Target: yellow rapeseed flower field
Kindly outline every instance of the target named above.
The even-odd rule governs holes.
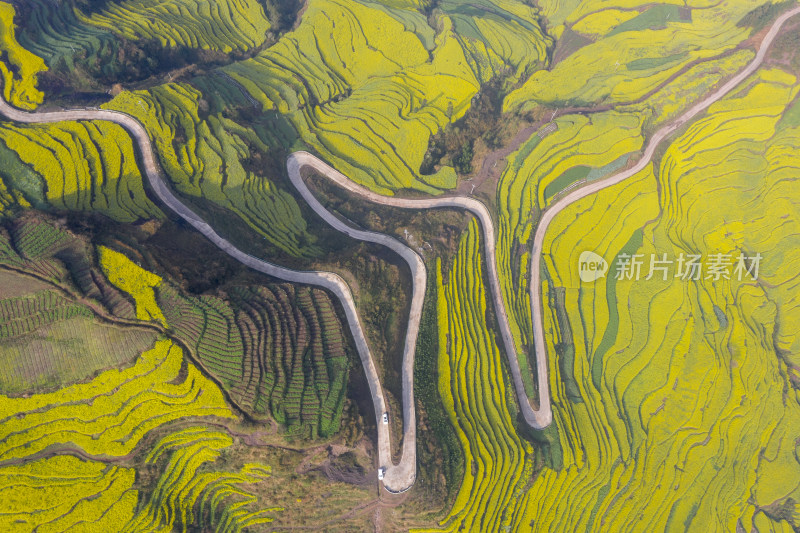
[[[137,318],[141,320],[156,320],[167,326],[166,320],[155,299],[154,289],[162,283],[162,278],[146,270],[136,264],[123,254],[103,246],[98,246],[99,261],[101,268],[111,283],[132,296],[135,302]]]
[[[15,26],[14,22],[15,12],[14,6],[6,2],[0,2],[0,48],[8,59],[10,66],[0,60],[0,73],[3,79],[3,94],[6,101],[20,108],[32,110],[42,103],[44,96],[42,92],[37,89],[37,74],[47,70],[44,60],[20,46],[15,37]]]

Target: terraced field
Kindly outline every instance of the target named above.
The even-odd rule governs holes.
[[[111,102],[107,107],[131,114],[141,120],[153,140],[162,166],[179,192],[191,197],[201,197],[233,212],[244,220],[250,228],[281,250],[295,257],[308,257],[316,255],[319,251],[296,202],[291,195],[273,182],[271,177],[262,175],[264,168],[258,169],[253,165],[244,166],[255,150],[269,151],[259,135],[264,130],[244,128],[220,113],[201,119],[198,113],[202,94],[190,85],[168,84],[146,92],[125,92]],[[264,131],[267,140],[274,139],[274,134]]]
[[[114,37],[110,31],[81,24],[70,2],[52,2],[48,0],[27,0],[26,10],[19,11],[27,16],[24,25],[19,28],[18,41],[24,48],[42,58],[51,66],[62,62],[69,68],[75,68],[76,54],[83,55],[88,61],[98,61],[104,53],[109,52],[114,48]]]
[[[152,531],[172,531],[179,529],[213,527],[215,531],[230,533],[272,522],[270,514],[283,510],[279,508],[254,509],[250,506],[256,502],[256,497],[248,492],[247,486],[257,483],[269,477],[272,470],[259,464],[247,464],[238,472],[207,471],[208,467],[218,460],[224,450],[233,444],[231,437],[224,433],[199,427],[195,427],[168,434],[156,444],[145,460],[146,465],[164,463],[157,484],[145,506],[120,530],[127,532]]]
[[[446,531],[476,531],[507,527],[513,522],[510,513],[531,470],[533,449],[517,435],[514,424],[516,407],[513,401],[513,391],[507,391],[501,353],[485,320],[487,303],[484,286],[479,243],[480,229],[474,220],[460,242],[458,254],[445,280],[439,264],[437,271],[439,342],[439,391],[465,454],[465,471],[460,490],[449,513],[440,523]]]
[[[337,431],[349,365],[344,349],[343,335],[328,298],[317,291],[310,293],[305,288],[298,297],[290,287],[275,285],[260,289],[238,288],[226,300],[210,297],[187,299],[168,286],[159,292],[159,300],[166,312],[166,318],[179,338],[185,339],[196,351],[197,357],[209,371],[225,383],[239,404],[254,413],[271,415],[291,432],[300,431],[325,436]]]
[[[130,368],[106,372],[87,383],[65,387],[57,392],[17,398],[0,396],[0,413],[4,413],[0,455],[3,460],[24,459],[47,453],[70,452],[97,457],[97,462],[68,455],[0,465],[0,521],[11,531],[45,530],[52,531],[97,531],[99,526],[121,531],[171,531],[178,529],[212,527],[217,531],[233,532],[271,521],[278,508],[252,507],[257,498],[246,487],[269,478],[270,469],[258,463],[245,464],[239,471],[227,472],[214,465],[223,450],[234,444],[230,435],[196,426],[170,433],[154,446],[143,465],[164,463],[155,487],[147,493],[134,486],[137,471],[103,463],[109,457],[127,458],[147,433],[173,420],[188,420],[211,416],[234,419],[219,389],[182,358],[182,352],[168,340],[160,340]]]
[[[279,284],[234,287],[219,296],[190,297],[120,253],[104,246],[97,248],[97,265],[93,264],[92,249],[52,222],[34,219],[18,221],[8,236],[0,231],[0,264],[3,286],[0,290],[0,343],[4,366],[0,377],[5,393],[69,383],[120,363],[132,362],[138,354],[153,345],[155,331],[96,322],[96,310],[61,291],[70,286],[116,317],[154,322],[167,327],[170,333],[185,343],[207,371],[224,384],[238,405],[257,416],[271,415],[290,433],[318,438],[330,436],[338,432],[350,367],[349,346],[330,298],[322,291]],[[4,265],[30,274],[2,270]],[[35,276],[47,279],[51,283],[36,282]]]
[[[34,294],[28,298],[15,298],[3,300],[0,304],[0,312],[4,322],[0,328],[0,338],[6,339],[24,335],[34,330],[59,320],[63,320],[79,316],[90,316],[91,312],[87,309],[71,302],[53,291],[44,291]]]
[[[219,389],[190,364],[185,371],[187,376],[181,380],[181,371],[185,364],[182,350],[166,339],[161,339],[151,350],[145,351],[131,368],[104,372],[89,383],[72,385],[56,392],[17,398],[0,395],[0,410],[3,414],[0,436],[0,459],[22,458],[56,446],[76,446],[92,455],[123,456],[130,453],[147,432],[167,422],[190,416],[232,416]]]
[[[94,249],[85,241],[64,228],[60,223],[49,219],[42,220],[35,215],[18,217],[11,226],[10,231],[0,228],[0,271],[17,278],[17,283],[12,282],[4,286],[0,294],[8,298],[28,295],[38,290],[55,289],[69,293],[69,299],[86,298],[85,303],[92,303],[114,316],[124,319],[135,319],[134,305],[124,297],[124,293],[118,290],[99,273],[100,268],[94,263]]]
[[[0,387],[4,392],[12,394],[81,380],[97,370],[131,362],[140,353],[153,345],[156,333],[144,329],[120,327],[97,323],[90,309],[66,298],[51,289],[20,296],[0,299],[0,315],[3,323],[0,327],[0,360],[2,364],[0,375]],[[32,278],[13,274],[0,277],[1,282],[20,286],[29,286]]]
[[[217,464],[220,452],[234,444],[230,435],[192,424],[236,419],[219,387],[200,372],[172,340],[157,337],[156,332],[128,324],[125,328],[96,321],[100,303],[133,314],[132,305],[115,305],[115,286],[96,282],[89,291],[100,299],[81,298],[78,291],[105,269],[112,281],[141,300],[142,291],[150,289],[151,306],[160,314],[151,290],[154,275],[140,268],[123,255],[102,247],[98,265],[82,266],[91,256],[87,244],[53,222],[28,216],[16,222],[9,234],[1,233],[0,288],[0,357],[4,361],[0,404],[0,525],[7,531],[96,531],[100,528],[130,531],[163,531],[204,527],[231,532],[269,522],[280,509],[263,507],[249,487],[269,478],[270,469],[251,462],[232,472]],[[142,464],[132,461],[152,433],[178,421],[184,428],[160,440]],[[163,472],[152,489],[143,489],[140,476],[151,465],[168,456]],[[36,272],[37,267],[50,275],[46,279]]]
[[[797,203],[793,189],[800,135],[796,73],[766,67],[672,140],[664,153],[632,177],[564,209],[549,228],[542,271],[547,368],[539,368],[540,413],[549,412],[551,390],[554,427],[541,431],[522,430],[535,389],[531,361],[519,358],[524,382],[517,407],[492,329],[504,308],[493,277],[486,286],[482,277],[497,268],[516,346],[534,356],[528,278],[539,279],[538,259],[531,264],[531,238],[537,217],[566,194],[623,168],[648,136],[753,58],[752,51],[734,49],[757,30],[741,20],[756,4],[541,2],[546,21],[530,6],[500,1],[473,4],[447,0],[433,9],[410,2],[365,3],[312,0],[295,30],[257,56],[196,79],[120,95],[107,106],[141,118],[148,132],[131,129],[141,145],[149,133],[174,187],[196,205],[229,209],[283,253],[308,260],[320,253],[297,204],[263,160],[306,145],[359,183],[387,195],[409,188],[436,195],[457,185],[456,171],[445,166],[430,176],[419,172],[429,136],[464,114],[485,82],[497,76],[519,86],[505,101],[506,112],[543,116],[543,107],[610,106],[587,113],[576,108],[555,119],[511,156],[497,186],[498,231],[497,263],[480,255],[479,225],[471,222],[449,271],[437,264],[440,395],[463,448],[467,467],[453,506],[437,525],[445,530],[646,530],[664,528],[709,531],[798,529],[799,472],[794,431],[800,425],[796,287],[794,271]],[[9,223],[0,236],[0,328],[0,343],[27,339],[20,349],[34,354],[32,370],[16,355],[0,405],[0,497],[22,486],[27,499],[56,500],[42,479],[47,469],[71,497],[38,515],[11,498],[0,521],[58,529],[113,519],[130,530],[210,529],[232,531],[267,525],[278,509],[265,509],[255,493],[271,472],[253,462],[229,467],[225,461],[236,440],[223,430],[179,426],[176,421],[234,420],[225,397],[255,417],[270,415],[292,436],[329,437],[339,428],[350,361],[343,334],[328,294],[286,284],[224,286],[212,294],[188,296],[166,277],[147,271],[111,246],[74,245],[74,236],[55,224]],[[145,197],[128,135],[118,126],[89,121],[42,126],[2,126],[0,206],[5,214],[33,206],[102,213],[124,223],[164,216]],[[216,13],[209,2],[127,0],[78,20],[140,39],[227,52],[258,47],[265,15],[257,2],[227,0],[228,13]],[[577,281],[577,257],[588,248],[611,260],[619,254],[762,254],[761,281],[701,278],[632,282],[611,276],[590,286]],[[90,328],[102,344],[127,342],[93,323],[98,315],[144,321],[149,333],[125,337],[136,360],[91,360],[55,392],[43,391],[16,398],[12,384],[52,372],[42,362],[59,356],[29,342],[33,334],[72,340],[62,329]],[[14,36],[4,34],[6,98],[36,105],[34,75],[13,58]],[[237,250],[177,200],[181,215],[233,256],[251,266],[267,264]],[[481,228],[491,235],[492,220],[484,205],[459,197],[436,205],[486,211]],[[140,470],[124,466],[142,442],[157,442]],[[514,343],[500,326],[515,385],[520,385]],[[157,473],[153,491],[141,491],[131,480],[142,472]],[[18,295],[21,275],[36,278],[37,290]],[[486,308],[485,286],[493,289],[494,311]]]
[[[50,223],[34,219],[22,219],[13,224],[10,234],[0,230],[0,357],[2,363],[0,382],[5,393],[19,393],[32,390],[50,389],[84,379],[101,370],[131,362],[143,351],[151,347],[157,338],[153,330],[98,321],[98,308],[122,319],[134,318],[133,306],[109,283],[93,272],[90,251],[69,232]]]
[[[242,334],[244,376],[232,393],[254,412],[269,413],[291,432],[310,429],[312,438],[330,436],[338,431],[350,365],[346,349],[346,341],[334,308],[326,293],[306,287],[274,285],[262,288],[240,288],[230,295],[236,314],[235,320]]]
[[[32,219],[19,221],[12,226],[10,235],[5,236],[6,245],[13,254],[18,255],[18,260],[37,260],[48,259],[70,245],[73,238],[70,233],[58,225],[48,222]]]
[[[34,126],[18,126],[5,123],[0,126],[0,156],[4,169],[0,173],[9,188],[21,195],[24,205],[75,211],[88,211],[101,213],[121,222],[133,222],[143,219],[164,217],[162,213],[146,196],[129,135],[117,125],[105,123],[66,122],[58,125]]]
[[[797,205],[787,179],[797,167],[798,126],[783,117],[800,89],[796,77],[775,69],[763,70],[671,143],[656,170],[661,193],[656,195],[652,169],[629,182],[577,203],[558,217],[549,234],[547,268],[553,278],[547,289],[565,288],[566,315],[573,333],[575,356],[570,369],[551,359],[555,413],[563,464],[561,471],[543,471],[527,495],[520,521],[542,530],[605,527],[621,530],[665,524],[701,531],[791,527],[798,465],[789,434],[797,426],[800,407],[784,398],[797,395],[792,378],[794,335],[788,328],[797,307],[789,293],[795,275],[788,272],[795,233],[792,227]],[[609,260],[622,251],[677,257],[679,253],[763,254],[758,284],[746,278],[685,280],[619,281],[579,284],[576,257],[588,245]],[[549,333],[548,349],[554,351],[565,340]],[[579,397],[569,397],[562,383],[573,381]],[[546,323],[564,326],[548,306]],[[790,510],[778,514],[766,508]]]
[[[234,287],[222,297],[204,296],[197,298],[181,295],[173,286],[163,285],[158,289],[158,304],[173,334],[187,344],[206,370],[223,384],[240,407],[257,416],[271,415],[289,433],[313,438],[333,436],[339,429],[350,365],[346,338],[329,297],[322,291],[282,284],[269,284],[262,287]]]
[[[129,295],[134,299],[136,308],[136,317],[140,320],[159,320],[165,327],[167,324],[164,315],[156,302],[154,289],[160,286],[162,281],[160,277],[142,268],[133,262],[123,254],[101,245],[98,249],[98,257],[100,266],[104,274],[112,284]]]
[[[88,15],[81,13],[77,16],[85,24],[118,33],[130,39],[156,39],[169,46],[183,45],[188,47],[218,50],[226,53],[235,50],[243,51],[261,45],[265,40],[270,24],[261,2],[254,0],[126,0],[115,2],[108,2],[101,12]]]
[[[752,34],[753,28],[737,23],[757,5],[745,2],[728,2],[712,5],[702,2],[652,4],[643,2],[585,2],[579,3],[547,0],[541,3],[542,11],[549,21],[557,38],[568,32],[574,32],[586,39],[584,46],[567,46],[559,56],[560,61],[550,69],[538,71],[528,78],[524,85],[509,95],[503,104],[507,110],[528,111],[540,104],[555,108],[572,105],[615,104],[633,102],[644,97],[695,61],[708,59],[730,51]],[[682,92],[683,104],[692,102],[692,91]],[[703,80],[696,74],[690,78],[696,83],[709,82],[714,78]]]
[[[535,135],[511,156],[498,184],[499,229],[497,238],[498,266],[505,299],[508,305],[511,328],[517,345],[526,347],[528,353],[533,354],[530,309],[528,290],[530,278],[529,268],[532,231],[541,211],[547,208],[557,194],[612,173],[625,165],[629,157],[640,149],[643,143],[641,121],[635,114],[623,114],[612,111],[592,115],[591,119],[581,115],[565,115],[554,122],[557,128],[553,133]],[[528,358],[519,358],[529,395],[534,391]]]
[[[540,26],[539,10],[531,5],[516,3],[504,0],[469,2],[458,0],[448,0],[439,3],[437,7],[452,21],[453,32],[478,78],[481,82],[485,82],[495,76],[501,76],[506,68],[513,72],[511,79],[516,81],[523,78],[542,66],[544,55],[551,42]]]
[[[314,436],[328,436],[338,431],[349,367],[343,334],[329,298],[318,291],[304,292],[297,298],[291,289],[274,286],[275,295],[241,292],[238,306],[214,297],[187,298],[170,287],[161,287],[161,279],[138,266],[123,255],[105,247],[98,248],[99,265],[113,285],[97,288],[83,252],[65,251],[70,263],[78,263],[76,272],[67,272],[54,254],[60,254],[71,237],[48,224],[31,223],[19,226],[13,245],[36,264],[25,266],[56,282],[74,276],[81,288],[123,316],[156,321],[172,327],[179,338],[185,339],[208,370],[227,385],[239,403],[254,414],[274,416],[289,432]],[[14,390],[27,382],[25,376],[56,376],[69,365],[69,356],[53,370],[46,356],[65,353],[49,340],[51,334],[63,333],[68,324],[59,322],[51,327],[44,324],[28,324],[27,329],[37,327],[38,340],[25,339],[7,353],[10,362],[16,361],[6,375],[6,381],[15,383]],[[95,353],[94,368],[106,368],[107,355],[118,354],[123,359],[132,355],[121,347],[106,354],[97,353],[113,338],[121,342],[118,330],[93,330],[91,347],[82,341],[81,346]],[[79,305],[57,306],[58,319],[71,321],[72,333],[64,337],[63,347],[84,328],[92,326],[91,311]],[[31,368],[21,355],[32,352],[45,358]],[[152,337],[138,333],[127,341],[142,349],[141,340]],[[17,264],[27,261],[10,249],[9,260]],[[254,326],[272,322],[273,330],[254,332]],[[124,297],[114,295],[114,285],[136,305],[131,307]],[[7,329],[29,320],[24,315],[8,324]],[[73,316],[76,312],[86,320],[78,324]],[[78,356],[81,350],[67,350],[70,355]],[[75,123],[76,127],[93,126],[86,123]],[[303,328],[305,333],[295,331],[297,327]],[[276,311],[285,315],[271,316]]]
[[[634,113],[640,116],[647,117],[645,121],[646,126],[652,129],[663,125],[678,116],[682,110],[708,92],[726,78],[741,70],[749,62],[753,59],[754,53],[749,49],[742,49],[716,59],[701,62],[690,68],[641,102],[617,107],[620,112]]]
[[[352,179],[384,194],[409,187],[435,194],[456,186],[455,170],[446,166],[430,176],[419,173],[430,135],[464,114],[481,83],[506,66],[520,73],[544,61],[549,39],[542,34],[532,8],[501,2],[491,3],[491,13],[456,2],[446,3],[437,19],[438,33],[434,39],[419,12],[411,6],[380,6],[330,0],[311,1],[297,30],[285,35],[278,43],[251,60],[224,67],[225,72],[240,83],[265,110],[276,110],[289,120],[307,147]],[[463,25],[464,34],[456,32]]]
[[[114,530],[134,517],[137,501],[137,491],[133,488],[136,472],[132,469],[106,465],[99,462],[82,460],[71,456],[58,456],[15,466],[0,467],[0,527],[9,532],[26,531],[64,531],[89,532],[101,530]],[[38,508],[32,509],[31,502],[37,502]]]
[[[17,41],[14,21],[15,11],[14,7],[6,2],[0,2],[0,46],[4,59],[0,64],[0,73],[3,79],[3,95],[5,100],[23,109],[35,109],[43,100],[44,94],[36,88],[37,74],[47,69],[47,67],[42,59],[21,46]]]

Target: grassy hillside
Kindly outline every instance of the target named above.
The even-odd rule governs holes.
[[[527,111],[538,105],[545,105],[553,108],[574,105],[616,104],[637,101],[696,61],[709,59],[731,51],[753,33],[753,28],[738,23],[746,14],[763,2],[743,2],[729,1],[721,3],[691,2],[685,5],[672,2],[653,4],[638,2],[595,2],[547,1],[542,4],[543,13],[548,20],[553,34],[557,37],[576,34],[584,37],[580,45],[564,45],[556,55],[559,61],[549,69],[536,72],[518,89],[509,96],[505,103],[506,110]]]
[[[256,0],[224,0],[220,1],[202,0],[127,0],[118,2],[106,2],[101,9],[89,14],[78,13],[78,17],[84,24],[112,31],[131,39],[158,39],[162,44],[172,46],[181,45],[193,48],[205,48],[228,52],[256,47],[263,43],[270,26],[262,4]]]
[[[437,281],[439,348],[439,392],[464,452],[465,469],[461,486],[451,509],[439,524],[446,531],[475,531],[510,526],[513,518],[511,511],[532,468],[533,450],[527,442],[521,440],[515,429],[513,390],[506,387],[501,353],[486,321],[487,304],[481,263],[478,224],[473,221],[460,243],[458,253],[445,281],[440,264],[436,271]]]
[[[791,430],[798,422],[795,340],[792,256],[797,199],[785,180],[797,167],[797,127],[788,116],[799,87],[795,76],[774,69],[761,72],[670,144],[659,164],[627,182],[578,203],[557,217],[545,243],[547,268],[553,279],[544,290],[565,289],[566,318],[570,321],[575,356],[571,368],[550,357],[551,387],[563,468],[542,471],[527,494],[518,516],[521,524],[533,524],[538,530],[610,528],[620,531],[662,527],[699,531],[760,530],[779,530],[797,526],[797,464]],[[731,279],[715,279],[705,271],[697,281],[655,276],[651,281],[614,280],[581,285],[577,275],[577,255],[590,248],[611,261],[621,251],[677,257],[682,252],[700,254],[706,263],[711,254],[722,253],[732,257]],[[763,254],[758,281],[733,275],[738,254]],[[549,354],[557,354],[557,344],[570,341],[548,333]],[[556,325],[563,319],[546,306],[546,323]],[[567,395],[566,380],[574,382],[578,397]]]
[[[65,122],[54,125],[15,125],[7,123],[0,124],[0,156],[5,168],[0,175],[10,189],[19,194],[23,206],[49,207],[62,210],[99,212],[119,222],[135,222],[143,219],[163,217],[162,213],[145,194],[142,176],[137,165],[133,144],[127,132],[119,126],[103,122]]]
[[[384,193],[408,187],[432,193],[455,186],[455,172],[448,166],[431,175],[419,174],[429,137],[464,113],[483,82],[505,67],[522,72],[544,62],[549,39],[542,33],[532,8],[497,2],[484,11],[459,3],[444,4],[432,16],[433,34],[420,16],[420,10],[392,5],[382,6],[332,0],[311,1],[298,28],[255,58],[226,67],[224,71],[243,85],[265,110],[276,110],[290,121],[305,144],[352,179]]]
[[[23,47],[17,42],[16,33],[16,27],[14,23],[15,11],[14,7],[6,2],[0,2],[0,49],[3,59],[0,63],[0,73],[3,79],[3,93],[4,99],[14,105],[28,110],[35,109],[43,100],[44,94],[36,88],[38,74],[48,69],[42,59]]]
[[[286,521],[322,519],[316,509],[303,508],[302,500],[327,486],[337,498],[326,503],[327,510],[354,506],[366,496],[360,487],[299,472],[300,465],[330,465],[333,459],[317,459],[283,448],[283,432],[275,434],[265,420],[249,426],[230,400],[263,417],[287,413],[280,421],[293,437],[330,437],[339,431],[349,367],[343,335],[327,294],[307,290],[296,293],[288,285],[242,286],[230,299],[189,297],[176,289],[169,278],[157,276],[113,248],[93,245],[60,223],[31,211],[5,223],[0,235],[0,358],[4,364],[0,377],[0,411],[3,429],[0,435],[0,510],[6,529],[95,530],[112,521],[114,530],[139,531],[210,529],[222,531],[262,530],[288,508]],[[223,326],[232,336],[224,347],[238,367],[235,384],[228,384],[212,363],[221,346],[217,334]],[[253,321],[281,317],[286,323],[259,340]],[[199,329],[190,329],[189,305],[201,305]],[[265,452],[276,464],[278,481],[264,463]],[[290,476],[295,482],[290,499],[281,487]],[[271,305],[299,311],[294,316],[269,309]],[[279,447],[268,446],[259,439],[271,434]],[[248,377],[239,380],[247,362]],[[227,344],[236,339],[238,353]],[[252,335],[243,342],[241,335],[247,330]],[[295,353],[281,347],[294,345]]]

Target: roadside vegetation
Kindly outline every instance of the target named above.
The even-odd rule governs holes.
[[[498,269],[509,312],[510,325],[518,346],[523,346],[527,357],[519,357],[529,395],[535,393],[531,368],[533,357],[529,288],[530,275],[529,270],[533,231],[541,212],[548,207],[559,192],[607,175],[625,166],[629,157],[643,146],[640,120],[636,115],[608,112],[593,114],[590,118],[583,115],[563,115],[524,143],[517,152],[511,155],[498,183]]]
[[[484,287],[479,243],[480,233],[477,223],[473,220],[460,242],[458,253],[449,271],[443,274],[441,264],[436,267],[438,342],[438,391],[464,453],[464,471],[461,486],[449,513],[439,523],[445,531],[475,530],[511,526],[513,517],[512,512],[521,488],[532,471],[533,448],[518,435],[515,428],[515,411],[513,390],[507,390],[501,352],[487,324],[487,299]]]
[[[267,446],[276,469],[258,457],[263,444],[249,433],[264,434],[268,441],[285,446],[287,437],[319,441],[339,434],[350,361],[338,320],[326,295],[315,290],[272,302],[288,310],[298,305],[299,312],[284,313],[283,320],[298,320],[300,327],[287,322],[284,330],[273,331],[268,339],[245,341],[247,357],[236,357],[238,389],[228,385],[215,362],[228,346],[217,343],[220,328],[230,328],[238,341],[259,301],[269,302],[268,293],[293,295],[291,286],[267,285],[252,296],[253,284],[239,288],[237,316],[232,315],[230,300],[186,296],[169,281],[136,264],[153,261],[136,254],[137,262],[106,246],[96,247],[69,229],[70,221],[57,221],[31,210],[5,222],[0,237],[0,357],[2,361],[0,411],[5,415],[0,443],[0,492],[21,495],[2,499],[3,525],[52,523],[57,532],[85,520],[90,529],[116,519],[113,529],[145,531],[188,527],[235,531],[301,516],[320,521],[317,511],[302,508],[301,500],[324,484],[338,495],[327,509],[356,504],[364,498],[364,474],[340,482],[328,454],[304,459],[303,449],[292,452]],[[57,496],[41,476],[54,468],[65,494],[46,514],[35,511],[29,501],[48,502]],[[136,232],[115,232],[92,225],[94,236],[126,251]],[[278,488],[289,476],[296,477],[300,462],[308,463],[291,500]],[[222,314],[190,315],[191,304],[213,303]],[[259,386],[261,406],[248,405],[245,386]],[[156,442],[164,435],[175,435],[175,427],[188,435],[169,445]],[[348,412],[346,421],[352,445],[363,436],[351,428],[353,413]],[[287,373],[278,357],[295,359],[294,370]],[[280,421],[280,431],[271,430],[267,417]],[[354,465],[366,463],[369,457],[360,452]],[[298,383],[306,389],[298,396],[292,396]],[[315,467],[335,477],[313,474]],[[272,389],[263,387],[271,379],[277,381]],[[186,328],[193,319],[200,328]],[[242,379],[244,370],[257,373]],[[294,353],[282,347],[296,345]]]
[[[652,89],[659,86],[693,62],[710,59],[730,51],[752,34],[752,28],[738,23],[754,6],[734,3],[712,6],[691,3],[683,7],[668,4],[583,2],[578,6],[556,1],[544,1],[541,8],[555,37],[561,37],[568,29],[586,37],[580,45],[562,53],[559,61],[552,69],[537,71],[504,101],[504,110],[526,113],[540,106],[554,108],[630,103],[646,97]]]
[[[530,488],[521,522],[535,524],[537,529],[591,529],[599,524],[620,531],[662,526],[701,531],[725,531],[733,529],[784,530],[796,527],[796,476],[800,468],[787,432],[800,417],[796,396],[793,322],[798,308],[789,293],[793,274],[786,254],[792,249],[795,203],[788,198],[785,178],[797,168],[796,97],[800,87],[794,74],[766,67],[670,143],[657,164],[634,179],[579,202],[558,216],[545,244],[547,268],[553,279],[545,289],[566,288],[566,313],[572,326],[575,356],[571,369],[550,358],[555,410],[564,467],[559,471],[544,471]],[[610,261],[620,252],[678,256],[680,252],[701,254],[706,264],[709,254],[763,254],[758,282],[745,278],[686,280],[612,280],[580,285],[576,270],[583,242]],[[564,372],[576,383],[580,400],[566,396]],[[556,494],[569,494],[569,504],[591,512],[570,513],[566,498],[551,499]],[[555,333],[547,337],[552,354],[561,340]],[[561,321],[545,306],[546,323]],[[701,153],[706,164],[700,169],[694,161]],[[762,230],[782,226],[780,233]]]
[[[571,206],[555,219],[544,247],[545,326],[555,423],[543,432],[523,428],[487,301],[479,226],[451,213],[402,214],[368,208],[317,183],[317,193],[354,224],[397,235],[425,257],[430,279],[418,354],[420,492],[395,509],[374,513],[373,412],[337,303],[324,291],[266,280],[228,259],[149,200],[132,141],[119,126],[87,121],[36,126],[0,125],[0,528],[248,531],[337,520],[343,531],[401,524],[424,532],[497,529],[547,531],[678,529],[701,531],[797,530],[800,472],[792,430],[800,425],[795,265],[796,175],[799,131],[796,36],[788,32],[763,70],[665,143],[651,165],[632,179]],[[145,124],[172,189],[226,237],[249,252],[298,268],[325,268],[349,276],[393,411],[399,412],[399,358],[408,294],[404,272],[391,258],[322,227],[285,180],[285,157],[293,150],[308,149],[355,181],[382,194],[440,195],[477,176],[485,155],[505,150],[480,193],[496,214],[498,270],[528,394],[535,398],[529,291],[531,239],[540,214],[571,189],[621,170],[639,155],[647,137],[755,57],[749,40],[789,3],[666,4],[547,0],[532,4],[500,0],[417,2],[202,0],[32,0],[0,4],[0,69],[5,99],[24,110],[63,100],[128,112]],[[762,253],[761,281],[632,282],[608,277],[589,286],[577,281],[577,255],[591,249],[610,261],[619,253]]]

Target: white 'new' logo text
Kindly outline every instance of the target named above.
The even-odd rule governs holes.
[[[583,251],[579,258],[579,273],[580,279],[584,282],[591,282],[603,277],[604,277],[608,269],[608,263],[599,255],[591,251]]]

